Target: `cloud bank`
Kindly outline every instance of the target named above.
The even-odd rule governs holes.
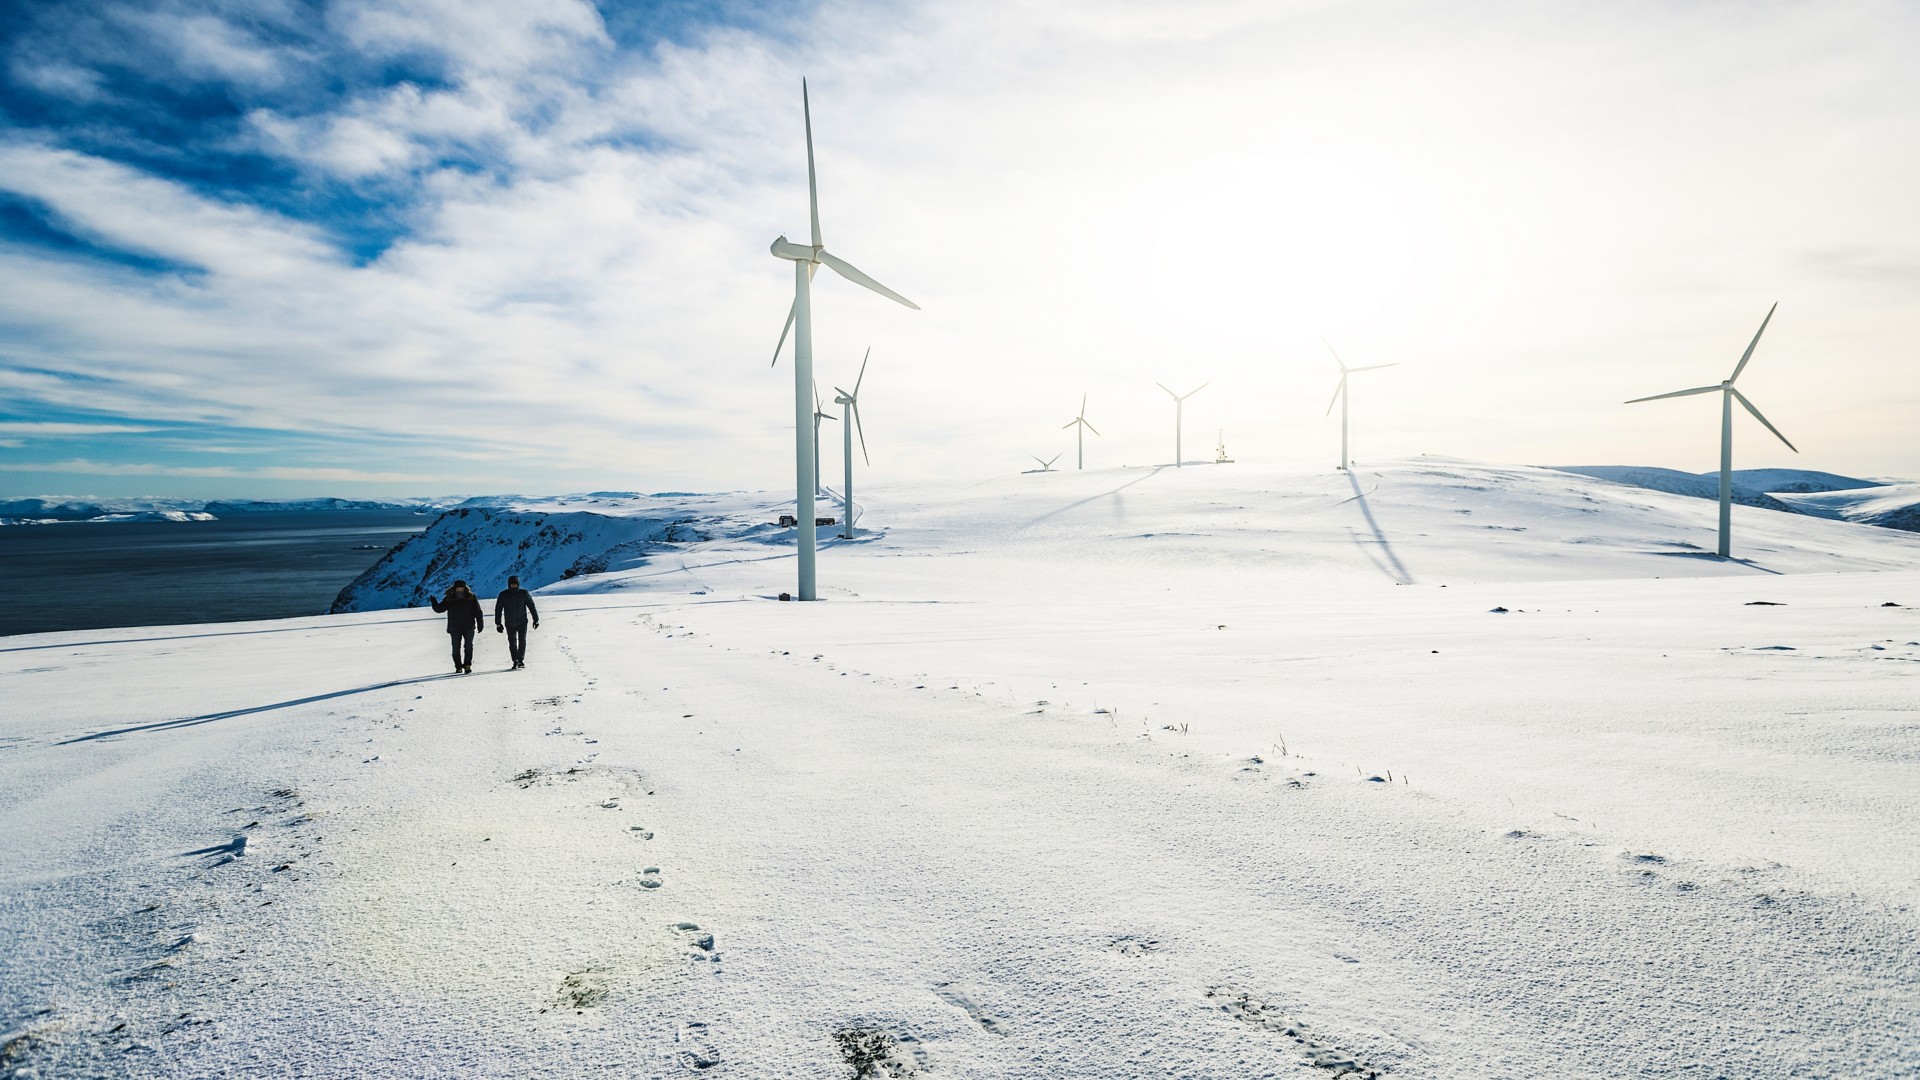
[[[1352,363],[1401,363],[1355,389],[1357,456],[1434,452],[1505,460],[1710,466],[1718,434],[1704,409],[1618,405],[1624,398],[1723,379],[1770,302],[1783,305],[1742,385],[1819,468],[1914,475],[1920,456],[1907,434],[1920,390],[1907,359],[1920,324],[1913,118],[1920,16],[1904,5],[1469,4],[649,5],[352,0],[325,4],[136,2],[28,7],[8,16],[0,138],[0,440],[0,490],[114,488],[184,495],[328,491],[778,488],[791,483],[792,387],[788,360],[768,366],[792,285],[766,243],[807,230],[798,82],[811,79],[825,234],[833,249],[924,306],[915,314],[826,277],[817,291],[817,358],[823,389],[875,354],[862,400],[876,467],[895,475],[1000,473],[1066,448],[1080,393],[1091,393],[1090,465],[1170,461],[1173,409],[1153,383],[1213,385],[1187,405],[1188,457],[1223,435],[1238,458],[1333,458],[1338,429],[1320,416],[1333,383],[1323,335]]]

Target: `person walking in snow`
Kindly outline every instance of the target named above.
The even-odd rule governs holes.
[[[522,589],[518,576],[509,576],[506,589],[497,595],[494,612],[497,632],[504,632],[507,636],[513,669],[524,668],[529,616],[534,629],[539,627],[539,616],[529,591]]]
[[[471,673],[475,634],[483,629],[485,614],[480,602],[463,580],[456,580],[447,592],[444,601],[429,596],[433,611],[447,614],[447,632],[450,637],[455,673]]]

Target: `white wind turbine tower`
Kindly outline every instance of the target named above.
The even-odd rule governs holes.
[[[1330,402],[1327,412],[1329,416],[1336,401],[1341,407],[1342,416],[1341,435],[1341,460],[1339,469],[1344,471],[1350,469],[1350,458],[1348,447],[1349,405],[1348,378],[1351,374],[1363,371],[1378,370],[1398,365],[1394,363],[1348,368],[1330,344],[1323,339],[1340,368],[1341,374],[1334,397]]]
[[[1777,306],[1777,301],[1769,310],[1762,324],[1728,379],[1717,385],[1695,388],[1631,400],[1627,403],[1696,395],[1718,391],[1722,393],[1721,453],[1719,483],[1719,520],[1718,553],[1721,558],[1730,558],[1730,535],[1732,491],[1732,404],[1736,400],[1783,443],[1797,454],[1797,448],[1767,420],[1751,402],[1735,388],[1734,384],[1749,361]]]
[[[1176,405],[1176,452],[1175,461],[1176,467],[1182,467],[1182,430],[1184,401],[1204,389],[1208,384],[1203,384],[1184,395],[1176,394],[1164,385],[1156,383],[1159,387],[1173,398]]]
[[[841,418],[824,412],[816,382],[813,389],[815,404],[813,415],[813,446],[815,477],[815,490],[817,494],[823,490],[820,466],[819,436],[821,421],[826,420],[837,420]]]
[[[843,493],[844,508],[842,537],[852,539],[854,525],[853,502],[852,458],[851,454],[853,433],[857,428],[864,461],[870,466],[870,461],[864,441],[864,433],[858,407],[858,395],[871,350],[869,345],[854,387],[851,392],[835,386],[836,394],[835,402],[843,406],[843,417],[850,418],[850,422],[843,424],[844,474]]]
[[[1083,402],[1076,419],[1063,426],[1063,429],[1077,426],[1082,430],[1076,431],[1077,443],[1077,469],[1084,469],[1084,433],[1090,429],[1097,437],[1101,437],[1099,432],[1085,418],[1085,410],[1088,396],[1083,392]]]
[[[810,282],[818,266],[824,264],[841,277],[918,311],[918,305],[884,286],[845,261],[826,251],[822,243],[810,118],[810,104],[803,79],[803,115],[805,119],[811,235],[811,245],[792,244],[783,233],[769,248],[774,256],[795,263],[795,297],[774,355],[776,361],[790,329],[794,337],[796,464],[796,537],[798,572],[797,599],[804,601],[816,600],[816,542],[814,509],[816,466],[814,442],[808,438],[808,393],[812,383],[812,324]]]

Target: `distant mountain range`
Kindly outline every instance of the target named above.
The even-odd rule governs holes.
[[[1733,501],[1738,504],[1909,531],[1920,531],[1920,483],[1856,478],[1812,470],[1756,469],[1733,471]],[[1625,466],[1556,467],[1557,471],[1578,474],[1640,488],[1713,500],[1719,499],[1719,472],[1694,473],[1653,467]]]
[[[216,518],[259,513],[304,513],[346,511],[399,511],[436,512],[460,503],[458,497],[385,500],[358,500],[323,498],[285,501],[140,499],[95,500],[76,497],[50,496],[0,501],[0,524],[14,523],[212,520]]]

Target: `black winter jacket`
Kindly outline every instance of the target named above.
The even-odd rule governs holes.
[[[525,626],[530,616],[534,625],[538,626],[539,618],[537,610],[529,591],[516,587],[504,590],[497,595],[494,611],[496,626]]]
[[[484,613],[481,603],[475,595],[469,591],[459,594],[449,593],[444,600],[431,600],[433,610],[437,613],[445,612],[447,616],[447,634],[460,635],[477,632],[484,629]]]

